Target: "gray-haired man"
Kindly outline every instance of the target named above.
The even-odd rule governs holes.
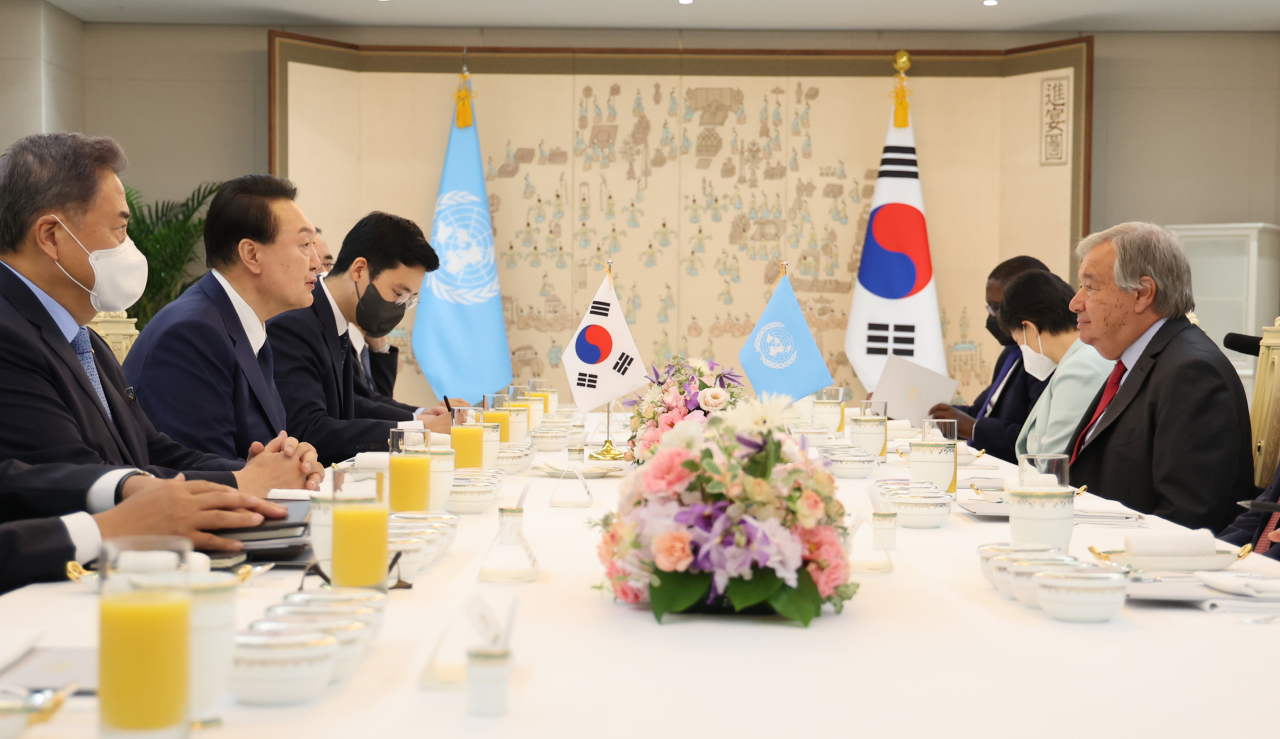
[[[1176,235],[1150,223],[1130,222],[1088,236],[1078,244],[1080,289],[1071,303],[1083,340],[1116,365],[1107,383],[1084,414],[1071,443],[1073,485],[1087,484],[1093,493],[1189,527],[1220,531],[1235,518],[1235,501],[1254,498],[1249,409],[1242,384],[1231,363],[1205,334],[1184,316],[1194,308],[1190,268]]]

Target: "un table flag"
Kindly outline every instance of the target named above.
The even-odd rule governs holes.
[[[932,268],[919,170],[911,118],[904,114],[901,121],[891,121],[886,135],[848,321],[845,348],[856,375],[867,390],[875,389],[889,355],[899,356],[946,376],[948,372],[942,335],[936,285]],[[905,113],[905,96],[901,102]]]
[[[412,343],[415,357],[436,394],[458,397],[474,403],[510,384],[513,376],[501,299],[493,234],[477,132],[472,115],[470,79],[464,74],[455,96],[457,107],[452,122],[433,221],[431,243],[440,258],[440,268],[425,277],[414,324]]]
[[[646,387],[648,383],[645,368],[618,301],[611,274],[607,273],[562,358],[575,403],[580,411],[585,412]]]
[[[833,384],[833,379],[807,324],[788,277],[784,275],[777,284],[772,296],[752,333],[738,356],[740,365],[751,382],[757,395],[769,393],[788,396],[793,400],[804,397]]]

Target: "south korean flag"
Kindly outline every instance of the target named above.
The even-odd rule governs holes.
[[[611,275],[606,274],[563,358],[563,362],[575,403],[580,411],[587,412],[625,395],[638,391],[648,385],[644,362],[640,357],[617,299]]]

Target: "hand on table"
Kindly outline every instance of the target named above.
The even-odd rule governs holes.
[[[264,497],[274,488],[317,490],[324,474],[323,468],[318,462],[316,451],[312,445],[302,442],[283,432],[264,447],[260,442],[254,442],[249,451],[249,458],[244,468],[235,474],[240,491]]]
[[[189,538],[197,549],[220,551],[238,551],[244,546],[241,542],[222,538],[206,532],[217,529],[256,526],[266,517],[280,518],[286,515],[288,509],[258,497],[207,481],[187,481],[180,473],[175,479],[166,480],[136,476],[127,481],[142,480],[147,482],[135,487],[127,498],[111,509],[94,515],[103,539],[132,535],[177,535]]]
[[[424,423],[424,427],[429,431],[441,434],[450,434],[452,418],[447,413],[433,416],[429,415],[418,416],[418,419]]]
[[[971,439],[975,422],[974,418],[947,404],[941,403],[932,407],[929,412],[930,417],[936,419],[948,419],[957,421],[957,429],[958,437],[962,440]]]

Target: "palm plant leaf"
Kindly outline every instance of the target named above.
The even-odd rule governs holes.
[[[143,295],[127,312],[136,319],[139,330],[162,308],[174,299],[195,280],[187,274],[193,255],[202,237],[205,219],[201,213],[202,208],[218,189],[221,183],[203,183],[185,201],[161,201],[149,204],[143,202],[141,194],[132,188],[126,187],[126,198],[132,215],[128,230],[131,238],[147,259],[149,268],[147,285]]]

